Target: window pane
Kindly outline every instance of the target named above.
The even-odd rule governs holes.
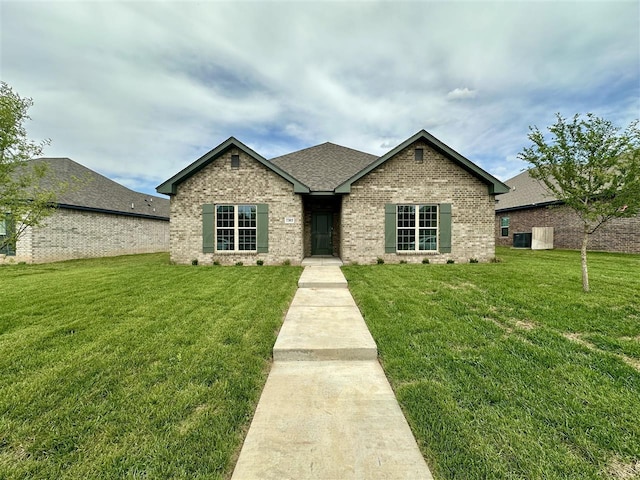
[[[230,205],[220,205],[216,207],[216,219],[218,228],[234,228],[234,206]]]
[[[234,250],[234,229],[222,229],[218,228],[216,232],[217,242],[217,250]]]
[[[397,228],[406,228],[415,227],[415,206],[411,205],[398,205],[397,210]]]
[[[437,206],[433,205],[428,205],[426,206],[419,206],[419,228],[437,228]]]
[[[257,249],[256,242],[256,229],[239,229],[239,249],[244,251],[248,250],[252,251]]]
[[[509,227],[509,217],[501,217],[501,227]]]
[[[238,208],[238,226],[241,228],[249,228],[247,227],[256,228],[256,205],[239,205]]]
[[[502,237],[506,237],[509,236],[509,231],[508,227],[506,228],[501,228],[501,235]]]
[[[437,229],[433,228],[429,228],[425,229],[420,229],[419,235],[419,239],[418,250],[425,251],[435,251],[437,248]]]
[[[415,229],[398,229],[397,234],[397,251],[415,250]]]
[[[2,219],[0,221],[0,236],[6,236],[7,234],[6,224],[6,220]]]

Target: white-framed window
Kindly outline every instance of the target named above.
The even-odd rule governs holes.
[[[396,218],[396,245],[397,251],[437,251],[438,225],[438,209],[437,205],[397,205]]]
[[[7,234],[7,223],[5,219],[0,219],[0,236],[6,236]]]
[[[500,233],[501,237],[508,237],[509,235],[509,227],[510,221],[509,217],[501,217],[500,220]]]
[[[253,252],[257,251],[257,205],[216,205],[216,227],[215,231],[216,239],[216,251],[232,251]]]

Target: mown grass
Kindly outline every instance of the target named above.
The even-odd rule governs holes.
[[[351,290],[378,345],[382,364],[436,479],[547,478],[640,478],[640,255],[589,254],[592,293],[586,294],[581,290],[579,252],[560,251],[535,252],[499,249],[500,264],[410,265],[351,266],[343,268]]]
[[[273,343],[295,289],[301,269],[292,267],[199,267],[170,265],[166,255],[146,255],[29,266],[0,267],[0,478],[228,478],[267,375]]]

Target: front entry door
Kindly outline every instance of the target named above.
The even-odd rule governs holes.
[[[311,255],[332,255],[332,242],[331,238],[332,234],[332,213],[312,213],[311,250]]]

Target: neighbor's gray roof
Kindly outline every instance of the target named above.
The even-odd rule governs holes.
[[[333,192],[335,188],[377,160],[377,156],[328,142],[271,159],[271,162],[281,169],[289,173],[294,177],[309,187],[312,192]]]
[[[498,211],[526,208],[536,206],[547,205],[557,202],[557,200],[544,184],[530,176],[530,170],[526,170],[518,175],[503,182],[510,187],[510,191],[498,196],[495,208]]]
[[[85,210],[103,211],[134,216],[155,217],[169,219],[169,199],[163,198],[134,191],[68,158],[39,158],[28,163],[44,163],[48,165],[47,176],[42,180],[42,185],[49,188],[61,182],[68,182],[72,186],[63,194],[58,196],[57,201],[58,205],[63,208],[75,208]],[[72,180],[75,176],[79,181],[75,187]]]

